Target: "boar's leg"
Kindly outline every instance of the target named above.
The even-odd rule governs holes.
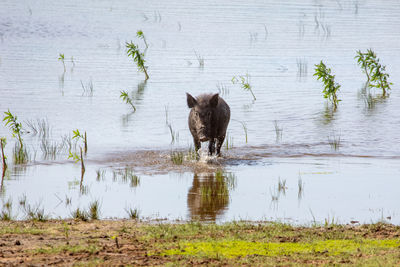
[[[194,138],[193,138],[195,146],[195,148],[196,154],[201,147],[201,143],[198,139]]]
[[[221,156],[220,149],[221,151],[221,147],[225,138],[225,135],[221,136],[217,138],[216,146],[217,156]]]
[[[215,153],[215,140],[213,139],[209,141],[209,151],[208,153],[210,156]]]

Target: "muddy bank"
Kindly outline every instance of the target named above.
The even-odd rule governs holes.
[[[128,264],[138,266],[149,266],[170,264],[185,265],[255,265],[268,263],[272,265],[288,265],[365,264],[398,265],[400,256],[399,245],[400,227],[382,223],[356,226],[327,224],[326,226],[300,227],[268,222],[247,223],[239,222],[220,225],[210,224],[202,224],[194,222],[167,224],[156,222],[141,222],[130,220],[84,222],[71,220],[55,220],[46,222],[28,221],[13,222],[0,220],[0,265],[18,266],[37,265],[50,265],[65,266],[78,265],[87,266]],[[269,252],[273,252],[272,247],[279,246],[283,251],[296,245],[302,251],[265,255],[252,253],[252,244],[271,246]],[[220,242],[240,244],[248,247],[247,253],[236,257],[228,251],[219,250],[218,246]],[[215,245],[217,256],[204,251],[191,253],[184,248],[193,245]],[[344,249],[331,245],[336,243],[349,243]],[[340,249],[342,253],[335,253]]]

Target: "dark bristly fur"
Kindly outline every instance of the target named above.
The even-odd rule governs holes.
[[[204,94],[200,95],[195,98],[187,93],[187,103],[189,108],[191,108],[188,121],[190,131],[193,136],[196,152],[201,148],[201,142],[209,141],[209,148],[208,152],[210,156],[215,153],[215,144],[216,146],[216,154],[220,157],[220,150],[225,138],[227,128],[230,118],[230,109],[227,103],[217,94]]]

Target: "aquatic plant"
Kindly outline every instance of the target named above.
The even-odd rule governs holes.
[[[286,184],[286,180],[281,180],[279,176],[278,187],[278,192],[280,193],[282,192],[285,196],[286,192],[286,188],[287,190]]]
[[[85,171],[85,167],[84,162],[82,148],[83,147],[79,146],[80,151],[80,155],[79,156],[76,152],[72,152],[70,149],[68,159],[72,158],[76,163],[80,161],[81,163],[81,182],[80,184],[81,192],[85,192],[85,191],[81,189],[85,189],[83,186],[83,179]],[[84,143],[85,155],[87,151],[87,139],[86,130],[84,135],[81,134],[78,129],[74,131],[73,132],[74,136],[73,134],[72,140],[73,139],[79,140],[82,139]]]
[[[12,199],[10,198],[3,204],[3,208],[0,214],[0,220],[4,221],[8,221],[12,220]]]
[[[308,65],[307,61],[303,58],[298,58],[297,60],[296,58],[297,66],[297,76],[299,77],[303,77],[307,76],[308,69]]]
[[[66,69],[65,62],[65,57],[63,53],[60,53],[58,59],[60,61],[63,63],[64,71],[65,73]]]
[[[217,88],[220,95],[225,96],[229,94],[229,89],[223,84],[219,82],[216,85]]]
[[[328,142],[332,149],[337,150],[339,149],[341,142],[340,134],[337,134],[333,133],[329,136],[328,137]]]
[[[362,53],[359,49],[355,58],[357,61],[358,65],[362,68],[367,77],[367,83],[369,87],[381,88],[384,96],[386,95],[387,91],[391,89],[389,86],[393,84],[387,81],[390,74],[384,73],[386,66],[381,65],[375,53],[372,49],[368,49],[366,53]]]
[[[3,119],[4,123],[5,121],[5,126],[9,126],[9,127],[12,132],[13,137],[17,139],[20,145],[21,150],[23,147],[23,141],[21,137],[22,131],[22,124],[18,122],[17,121],[17,116],[15,116],[8,110],[8,111],[3,113],[6,115]]]
[[[26,204],[27,197],[25,193],[19,198],[19,199],[18,201],[20,206],[24,207]]]
[[[298,199],[300,200],[302,197],[304,193],[304,182],[303,182],[301,177],[299,174],[298,183]]]
[[[173,129],[171,123],[168,123],[167,125],[170,131],[171,139],[171,144],[176,143],[174,142],[179,141],[179,132],[174,130]]]
[[[84,95],[89,96],[93,96],[94,87],[93,84],[92,80],[89,81],[86,86],[83,83],[81,79],[81,84],[83,91],[82,96]]]
[[[84,152],[87,153],[87,135],[85,130],[84,134],[81,134],[78,129],[74,131],[73,132],[72,140],[73,139],[81,140],[80,139],[83,141],[84,145]]]
[[[194,52],[195,54],[200,67],[203,68],[204,66],[204,58],[199,54],[195,51]]]
[[[146,46],[146,48],[148,48],[148,44],[142,30],[138,30],[136,34],[136,35],[138,38],[143,40]]]
[[[0,137],[0,142],[1,152],[2,158],[3,168],[3,172],[7,169],[7,165],[6,161],[7,159],[4,153],[4,148],[6,144],[6,138],[4,137]]]
[[[136,111],[136,107],[133,105],[133,101],[131,97],[129,96],[128,92],[124,91],[120,91],[121,94],[120,97],[126,104],[130,104],[133,109],[133,113],[134,112]]]
[[[172,162],[177,165],[182,165],[183,163],[184,157],[184,153],[179,151],[172,151],[170,155],[171,159]]]
[[[246,91],[250,91],[255,101],[256,99],[256,98],[252,90],[252,87],[250,83],[250,76],[247,72],[246,75],[242,76],[234,76],[231,81],[232,81],[233,84],[237,84],[238,83],[241,85],[242,89]]]
[[[87,221],[89,220],[89,216],[87,212],[83,210],[82,211],[79,207],[74,211],[73,211],[71,215],[72,215],[72,218],[76,220]]]
[[[96,200],[89,204],[89,212],[88,212],[90,219],[94,220],[98,220],[100,217],[100,204],[98,200]]]
[[[277,142],[282,139],[283,129],[284,128],[280,127],[277,120],[274,120],[274,125],[276,136],[276,142]]]
[[[96,176],[97,174],[96,179],[96,181],[99,181],[103,179],[104,181],[106,170],[103,170],[99,169],[97,170],[96,171]]]
[[[144,54],[139,51],[138,46],[137,46],[131,41],[130,43],[126,42],[127,54],[129,56],[131,56],[136,63],[139,70],[139,71],[144,72],[145,76],[145,77],[146,82],[149,78],[147,71],[147,66],[143,65],[145,64]]]
[[[24,207],[24,211],[28,220],[38,221],[42,222],[47,221],[49,216],[45,214],[44,210],[45,209],[40,207],[40,204],[38,204],[34,207],[28,204],[27,203]]]
[[[73,56],[71,56],[71,61],[73,65],[74,68],[75,66],[75,62]]]
[[[228,134],[230,133],[227,133],[226,136],[225,142],[225,146],[226,150],[232,149],[233,147],[233,137]]]
[[[337,108],[337,106],[340,100],[337,97],[337,91],[339,90],[340,86],[339,84],[334,81],[335,76],[331,74],[331,69],[327,68],[325,64],[321,61],[320,64],[316,64],[315,67],[315,72],[313,76],[317,76],[317,80],[321,80],[324,84],[324,88],[323,93],[325,98],[329,99],[332,103],[335,111]]]
[[[248,142],[248,135],[246,123],[238,120],[232,119],[233,120],[238,122],[242,125],[245,135],[245,141],[247,145]]]
[[[128,217],[131,219],[135,219],[133,220],[139,219],[140,213],[140,211],[136,208],[125,208],[126,213],[127,211]]]

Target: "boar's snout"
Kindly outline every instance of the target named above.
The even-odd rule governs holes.
[[[206,127],[204,126],[200,126],[202,127],[199,127],[197,131],[198,137],[201,142],[207,141],[209,138],[208,139],[207,134]]]

